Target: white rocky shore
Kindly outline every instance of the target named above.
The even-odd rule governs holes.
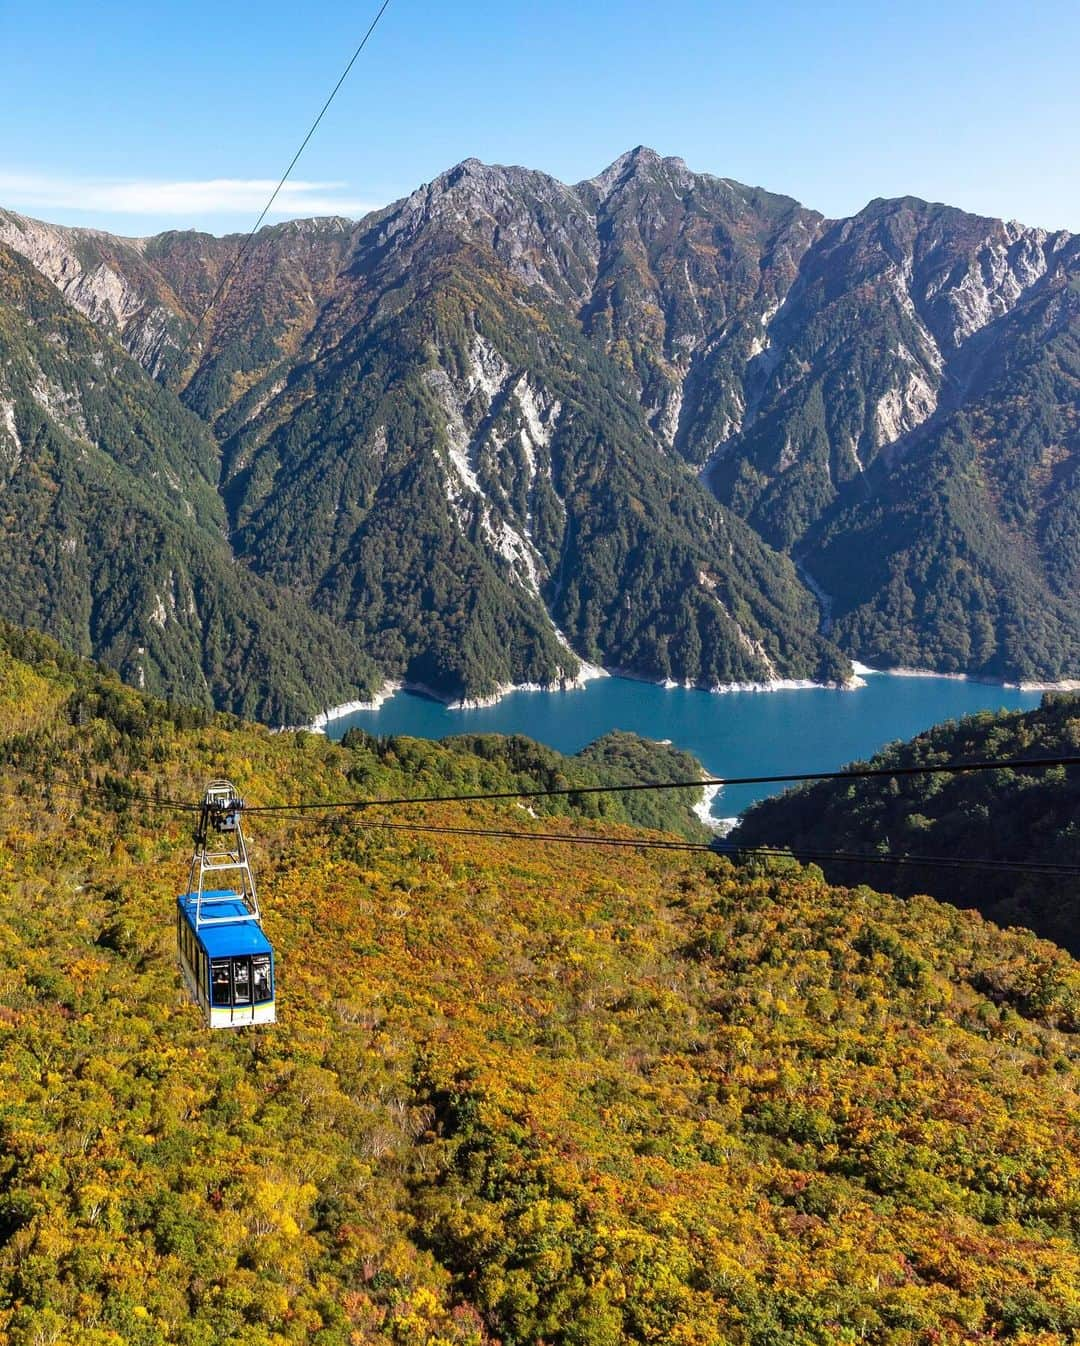
[[[725,829],[724,824],[730,820],[720,819],[714,816],[711,811],[713,803],[722,791],[723,785],[708,784],[704,786],[703,796],[702,800],[692,806],[693,811],[702,823],[711,830],[722,834]]]
[[[320,713],[307,728],[314,732],[324,732],[329,723],[355,712],[376,710],[398,691],[414,691],[441,702],[450,710],[473,710],[494,706],[505,696],[515,692],[564,692],[579,689],[595,679],[612,676],[650,683],[669,689],[700,690],[720,695],[732,693],[763,693],[799,690],[836,690],[853,691],[865,686],[867,676],[887,676],[913,678],[936,678],[990,685],[1023,692],[1080,691],[1080,678],[1052,682],[1011,682],[959,673],[947,673],[930,669],[901,666],[887,669],[876,668],[852,660],[853,676],[846,681],[824,683],[806,679],[775,679],[757,682],[735,682],[709,685],[688,680],[654,679],[618,667],[606,668],[582,660],[577,676],[546,683],[501,684],[490,694],[482,697],[448,700],[436,690],[421,683],[388,679],[370,700],[346,702]]]
[[[1068,679],[1057,681],[1010,681],[961,673],[947,673],[931,669],[902,666],[882,669],[873,668],[853,660],[852,665],[856,675],[860,680],[869,675],[882,675],[911,678],[937,678],[997,687],[1024,692],[1080,691],[1080,679]]]
[[[668,690],[680,689],[705,691],[713,694],[746,693],[765,693],[795,690],[834,690],[853,691],[865,685],[857,666],[853,665],[853,676],[842,682],[822,682],[806,679],[773,679],[762,681],[755,681],[709,684],[692,680],[655,679],[620,668],[612,668],[607,671],[610,675],[660,686]]]
[[[580,689],[593,680],[613,676],[660,686],[666,689],[702,690],[716,695],[740,692],[761,693],[795,690],[855,690],[865,685],[862,672],[878,672],[853,663],[854,674],[848,681],[823,683],[805,679],[775,679],[757,682],[735,682],[720,684],[705,684],[690,680],[654,679],[620,668],[607,668],[581,660],[578,674],[573,678],[564,678],[548,683],[503,683],[487,696],[449,700],[436,690],[420,682],[387,680],[370,700],[346,702],[321,712],[307,728],[314,732],[324,732],[331,722],[358,711],[376,710],[398,691],[416,692],[443,703],[448,710],[474,710],[494,706],[507,695],[517,692],[564,692]]]
[[[484,697],[460,699],[446,703],[448,710],[467,710],[485,708],[496,704],[506,695],[513,692],[555,692],[577,690],[596,679],[610,676],[607,669],[581,660],[579,670],[574,678],[562,678],[549,683],[502,684],[492,693]],[[444,699],[427,688],[413,688],[422,691],[438,700]],[[406,683],[406,691],[411,688]]]
[[[401,681],[386,680],[370,700],[360,700],[343,703],[318,714],[309,726],[304,726],[312,732],[324,732],[329,723],[337,719],[355,712],[377,710],[391,697],[405,686]]]
[[[450,700],[428,685],[416,681],[386,680],[370,700],[343,703],[320,713],[306,728],[313,732],[324,732],[331,722],[356,712],[377,710],[398,691],[414,692],[443,703],[450,710],[468,710],[484,708],[497,704],[503,697],[513,692],[555,692],[579,689],[592,680],[609,676],[608,670],[581,660],[579,671],[574,678],[564,678],[545,684],[538,683],[502,684],[489,696]]]

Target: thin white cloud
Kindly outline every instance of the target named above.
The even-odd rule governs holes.
[[[273,180],[228,178],[193,181],[74,179],[0,171],[0,203],[19,210],[70,210],[90,213],[180,217],[191,219],[213,215],[258,216],[277,183]],[[290,181],[280,190],[270,214],[276,218],[315,215],[340,215],[357,218],[377,208],[379,204],[349,196],[346,182]]]

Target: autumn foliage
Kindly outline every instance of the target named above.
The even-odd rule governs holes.
[[[758,1346],[1007,1342],[1044,1346],[1080,1338],[1079,967],[1056,947],[932,900],[830,888],[815,869],[776,864],[738,869],[723,857],[561,846],[539,839],[552,822],[511,805],[417,810],[427,822],[505,824],[537,833],[531,842],[379,831],[369,814],[322,819],[251,818],[267,930],[279,955],[279,1024],[271,1030],[209,1034],[182,993],[172,947],[172,901],[186,874],[188,819],[132,800],[132,789],[185,800],[223,771],[255,802],[426,791],[432,780],[511,778],[514,766],[434,744],[332,744],[317,735],[272,733],[151,703],[39,643],[0,664],[0,1344],[362,1346],[612,1346],[623,1342]],[[630,832],[616,820],[566,816],[557,830]]]

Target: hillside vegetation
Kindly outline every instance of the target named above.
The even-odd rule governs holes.
[[[1080,865],[1080,773],[1074,768],[1057,767],[1039,771],[1003,770],[981,773],[818,782],[755,804],[729,838],[735,845],[785,845],[794,851],[829,850],[874,854],[877,850],[903,854]],[[895,893],[929,892],[978,910],[1001,925],[1024,925],[1080,955],[1080,898],[1075,878],[991,870],[947,871],[931,866],[889,866],[834,862],[825,866],[831,877],[849,882],[868,881]],[[870,766],[884,768],[983,760],[1073,756],[1080,753],[1080,696],[1060,693],[1045,695],[1039,709],[1026,712],[984,712],[937,726],[908,742],[892,744],[871,759]]]
[[[624,1342],[722,1346],[1011,1342],[1050,1346],[1080,1334],[1079,967],[1059,949],[934,901],[830,888],[815,869],[741,870],[722,857],[378,831],[367,816],[250,819],[268,931],[279,956],[280,1023],[270,1031],[208,1034],[182,994],[173,957],[173,898],[186,873],[189,819],[133,801],[132,789],[192,800],[207,777],[226,772],[254,803],[504,785],[538,770],[527,746],[484,739],[448,746],[282,734],[145,699],[37,639],[5,632],[0,667],[0,1344],[369,1346],[611,1346]],[[426,821],[536,828],[548,824],[513,806],[425,808]],[[557,828],[631,835],[621,824],[568,815]]]

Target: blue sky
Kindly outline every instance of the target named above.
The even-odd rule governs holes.
[[[1080,5],[1073,0],[848,3],[550,0],[542,6],[509,0],[394,0],[296,171],[277,216],[360,212],[393,200],[467,156],[543,169],[571,182],[594,174],[639,142],[685,159],[690,167],[788,193],[831,216],[853,213],[873,197],[912,194],[1047,227],[1080,230]],[[136,234],[193,226],[220,232],[249,228],[374,13],[376,4],[191,2],[158,6],[124,0],[26,5],[1,0],[0,204],[43,218]]]

